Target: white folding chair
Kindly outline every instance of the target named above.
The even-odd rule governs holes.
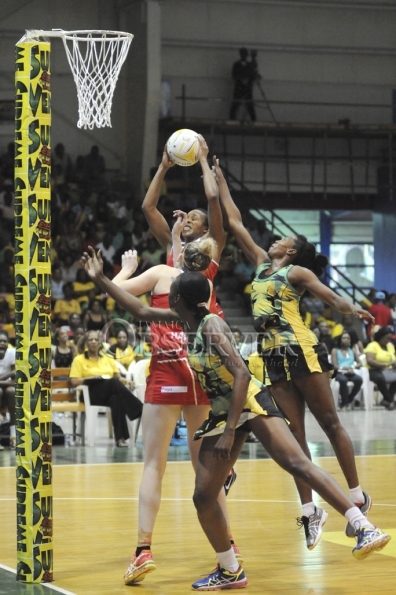
[[[85,407],[85,432],[86,442],[88,446],[94,446],[96,433],[98,425],[97,421],[99,412],[103,410],[103,406],[97,406],[90,404],[89,387],[85,385],[79,385],[76,389],[77,394],[80,390],[83,396]],[[111,412],[109,408],[105,407],[108,422],[109,432],[109,438],[113,438],[113,427],[112,423]]]
[[[143,359],[134,364],[132,376],[133,381],[135,385],[134,393],[139,399],[143,404],[144,402],[146,386],[146,378],[147,368],[150,364],[150,359]],[[132,425],[133,430],[134,428],[134,434],[131,432],[134,437],[135,444],[139,436],[141,438],[141,417],[131,422],[127,422]],[[135,426],[133,429],[133,425]]]

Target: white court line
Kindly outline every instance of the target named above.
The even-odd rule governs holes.
[[[53,463],[53,467],[59,468],[66,467],[64,468],[80,466],[82,467],[95,466],[95,467],[102,466],[106,466],[115,465],[120,466],[143,465],[143,461],[138,461],[136,462],[130,462],[120,463],[116,462],[102,463],[78,463],[78,462],[69,464]],[[269,457],[270,458],[261,458],[237,459],[235,466],[242,464],[240,463],[262,462],[273,461],[273,459]],[[395,457],[396,453],[389,453],[391,454],[355,455],[355,458],[362,458]],[[313,459],[336,459],[335,455],[318,456],[314,454]],[[185,461],[167,461],[167,465],[178,464],[191,464],[190,460]],[[1,466],[0,471],[4,469],[15,469],[15,465],[10,466]]]
[[[139,497],[54,497],[54,501],[139,501]],[[277,503],[300,504],[300,500],[286,500],[252,499],[235,499],[227,498],[227,502],[240,503]],[[178,502],[192,502],[192,497],[189,498],[161,498],[161,501]],[[396,504],[381,504],[376,502],[373,506],[384,507],[396,507]],[[16,498],[0,498],[0,502],[12,501],[16,502]],[[326,501],[322,500],[320,501],[324,502]]]
[[[65,595],[76,595],[76,594],[70,591],[55,586],[50,583],[33,583],[35,584],[39,584],[39,585],[53,590],[57,592],[62,593]],[[16,574],[16,570],[7,566],[0,564],[0,568],[4,570],[8,571],[14,574]],[[19,584],[34,584],[32,583],[22,583],[22,582]]]

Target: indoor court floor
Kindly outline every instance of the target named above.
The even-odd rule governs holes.
[[[154,534],[153,554],[158,569],[135,587],[124,587],[123,576],[135,546],[139,484],[142,471],[142,448],[138,445],[127,449],[115,448],[106,436],[107,422],[103,417],[96,447],[92,448],[59,446],[53,448],[54,532],[54,583],[47,585],[26,585],[15,582],[16,547],[15,512],[15,454],[8,450],[0,452],[0,500],[1,504],[0,539],[0,595],[51,595],[57,592],[79,595],[125,595],[136,590],[147,595],[179,595],[191,592],[191,583],[215,567],[215,557],[199,525],[191,499],[194,477],[185,446],[171,447],[163,487],[163,499]],[[246,444],[242,455],[236,466],[238,477],[229,494],[228,501],[234,538],[244,557],[244,567],[249,583],[244,592],[256,595],[394,595],[396,591],[396,413],[376,409],[370,412],[361,411],[343,412],[340,416],[354,443],[361,485],[372,496],[374,504],[370,514],[371,521],[393,535],[393,539],[381,553],[375,553],[363,562],[356,561],[351,553],[355,543],[344,536],[345,519],[327,505],[323,505],[330,513],[321,541],[313,551],[306,550],[303,530],[298,530],[295,519],[301,514],[297,493],[292,478],[270,460],[261,446],[254,443]],[[307,412],[307,432],[315,462],[328,471],[345,487],[345,482],[326,438],[311,415]]]

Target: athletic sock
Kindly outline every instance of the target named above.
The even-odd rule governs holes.
[[[228,551],[224,552],[216,553],[220,567],[234,573],[238,571],[239,565],[236,559],[234,551],[232,547]]]
[[[316,508],[314,502],[310,502],[302,505],[302,516],[304,516],[308,518],[312,515],[315,514]]]
[[[375,527],[367,519],[362,513],[358,507],[354,506],[346,511],[345,516],[349,523],[357,530],[361,528],[369,528],[373,529]]]
[[[137,546],[136,549],[136,557],[138,557],[141,553],[141,552],[145,550],[150,550],[151,552],[151,545],[145,545],[143,546]]]
[[[15,439],[16,435],[16,429],[15,425],[10,425],[10,437],[14,437]]]
[[[350,492],[350,497],[353,502],[357,505],[361,505],[365,503],[365,498],[362,490],[359,484],[357,487],[349,490]]]

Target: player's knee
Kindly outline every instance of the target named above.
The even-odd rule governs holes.
[[[322,428],[327,435],[333,435],[337,433],[341,427],[339,419],[336,413],[329,413],[322,417],[319,423]]]
[[[211,495],[206,490],[202,489],[198,486],[196,486],[193,496],[193,502],[198,514],[202,513],[216,502],[216,498],[213,499]]]
[[[306,477],[309,473],[310,468],[312,464],[310,460],[306,457],[300,456],[293,456],[288,459],[287,468],[288,472],[295,477],[302,478]]]

